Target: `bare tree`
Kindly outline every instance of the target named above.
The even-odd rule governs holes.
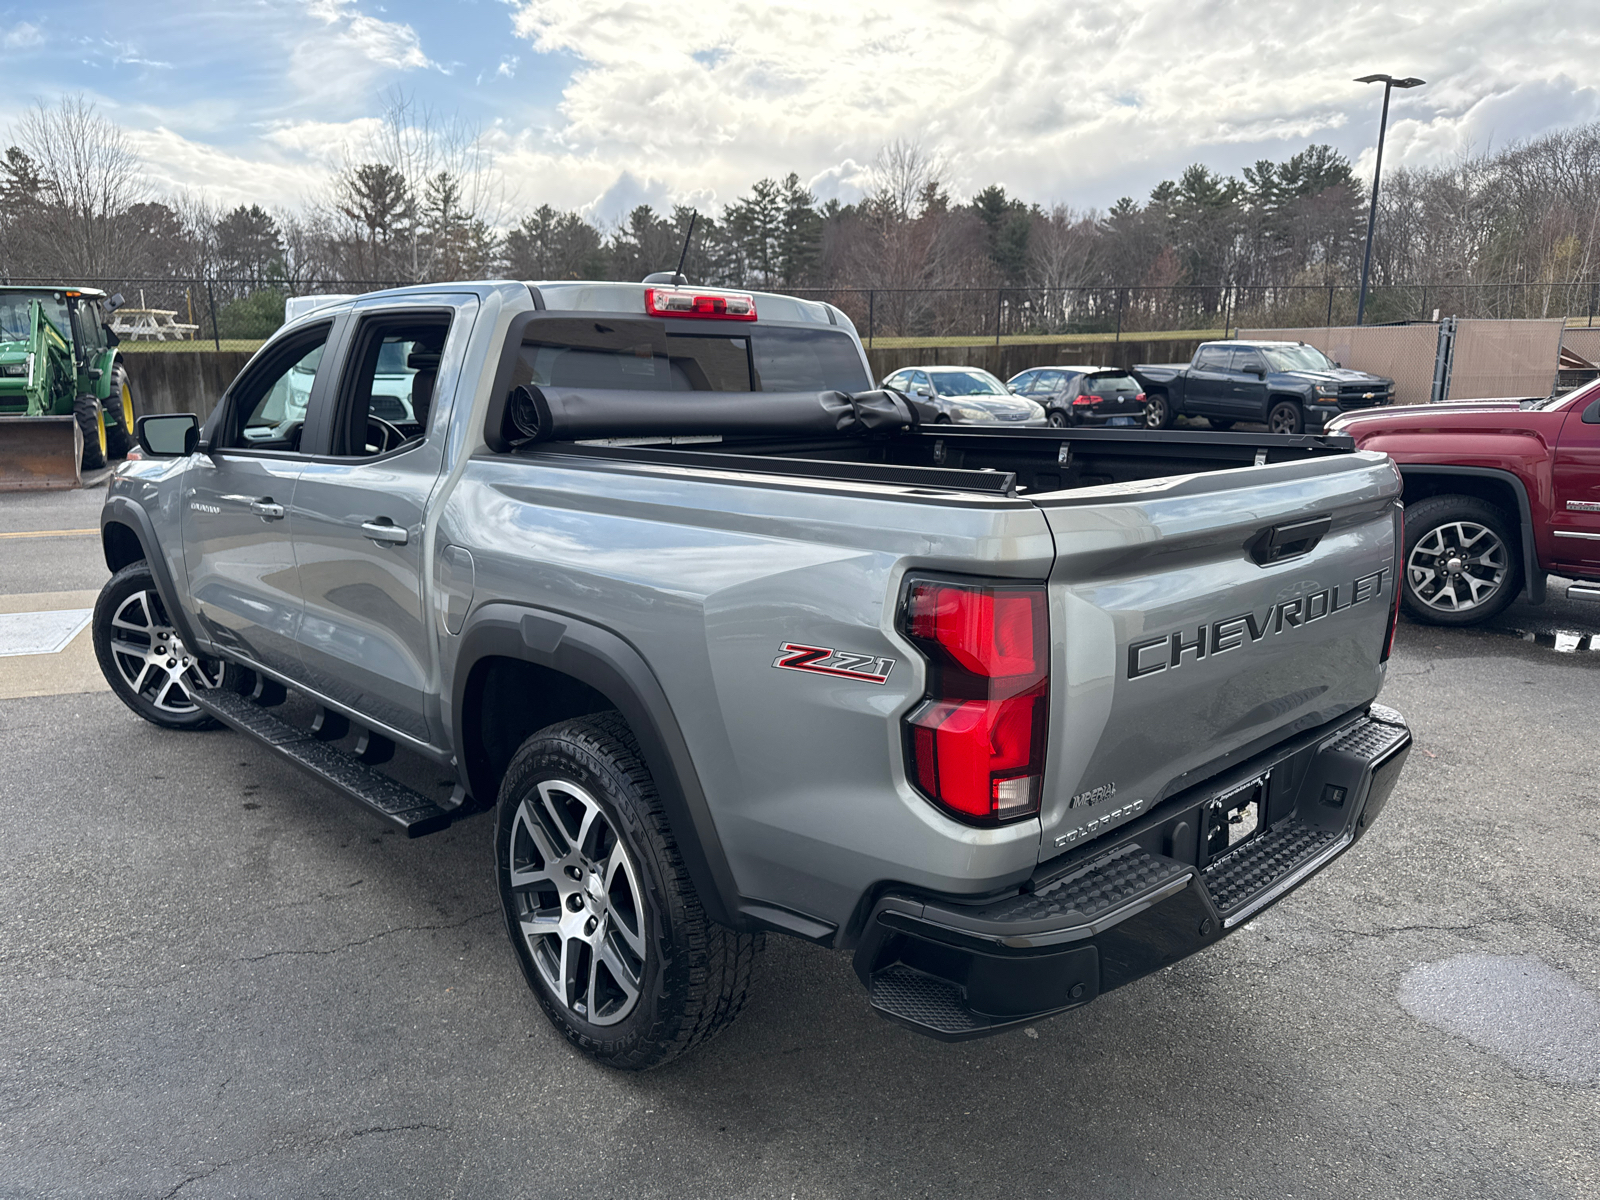
[[[40,204],[31,231],[43,256],[64,274],[94,279],[114,275],[140,254],[145,236],[141,223],[124,220],[131,207],[149,198],[139,158],[123,131],[96,111],[95,106],[80,95],[64,97],[53,109],[39,102],[21,118],[11,135],[15,144],[27,157],[38,175]]]

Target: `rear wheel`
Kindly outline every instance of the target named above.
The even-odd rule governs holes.
[[[707,920],[669,827],[657,792],[627,723],[614,711],[563,722],[534,733],[514,755],[499,792],[496,841],[497,874],[507,927],[524,976],[547,1016],[570,1043],[606,1066],[641,1071],[669,1061],[728,1026],[745,1004],[761,936],[738,933]]]
[[[99,469],[107,464],[107,432],[104,410],[94,396],[81,396],[74,402],[73,413],[83,435],[83,449],[81,463],[83,469]]]
[[[1299,434],[1303,428],[1303,417],[1299,405],[1291,402],[1281,402],[1272,408],[1268,417],[1268,427],[1270,432],[1277,434]]]
[[[111,386],[107,402],[116,416],[117,426],[107,428],[107,457],[111,460],[123,460],[134,444],[134,433],[137,414],[134,394],[131,382],[124,367],[119,363],[113,370]]]
[[[1409,614],[1425,623],[1456,626],[1469,625],[1488,619],[1508,607],[1520,589],[1522,572],[1512,522],[1504,511],[1478,498],[1460,495],[1442,495],[1419,500],[1405,509],[1405,576],[1401,598]]]
[[[1172,425],[1174,416],[1167,397],[1160,393],[1153,393],[1147,396],[1145,404],[1144,422],[1147,427],[1155,429],[1165,429]]]
[[[1048,421],[1050,426],[1057,428],[1066,428],[1069,424],[1069,420],[1067,414],[1060,410],[1053,409],[1048,412]]]
[[[223,680],[223,664],[200,657],[184,644],[167,615],[147,564],[141,559],[117,572],[99,593],[92,620],[92,636],[99,665],[112,690],[132,711],[155,724],[172,729],[202,729],[214,727],[217,723],[193,703],[192,692],[217,687]]]

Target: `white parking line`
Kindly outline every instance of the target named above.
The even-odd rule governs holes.
[[[86,627],[92,616],[93,609],[78,608],[55,611],[0,614],[0,657],[59,653]]]

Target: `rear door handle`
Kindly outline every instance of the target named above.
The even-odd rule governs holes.
[[[378,543],[402,545],[407,543],[409,539],[408,530],[404,527],[394,525],[388,518],[380,518],[374,521],[362,523],[361,528],[364,536]]]
[[[284,507],[272,501],[271,497],[250,500],[249,506],[252,512],[266,520],[273,520],[282,519],[285,514]]]

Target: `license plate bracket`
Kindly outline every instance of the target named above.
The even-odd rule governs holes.
[[[1269,772],[1214,797],[1205,806],[1206,820],[1205,835],[1202,841],[1207,862],[1214,861],[1232,852],[1261,834],[1265,830],[1268,793],[1271,773]]]

